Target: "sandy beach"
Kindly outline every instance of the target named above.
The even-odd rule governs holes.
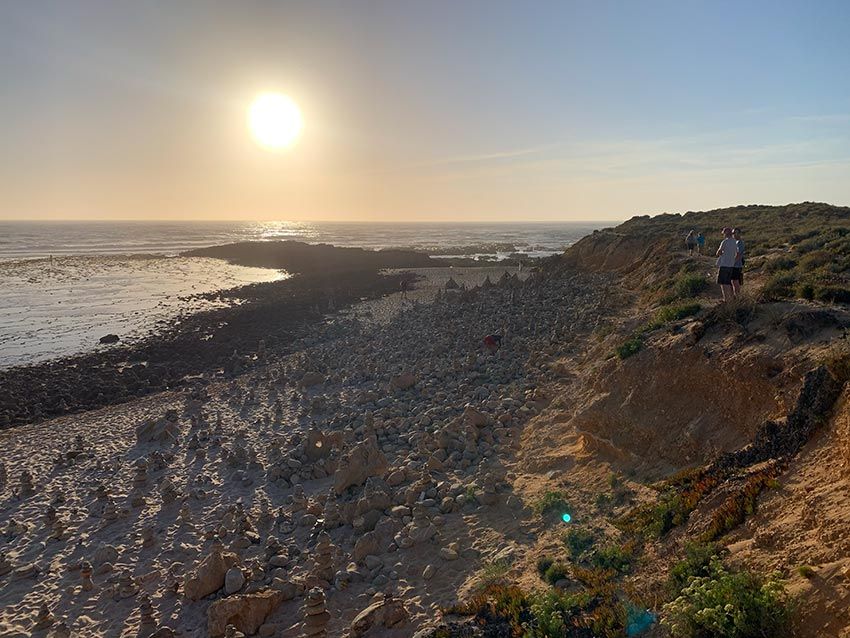
[[[511,493],[509,479],[520,427],[546,400],[540,372],[595,325],[602,300],[594,281],[533,278],[525,283],[497,268],[418,270],[424,280],[402,300],[401,292],[357,306],[318,325],[285,357],[270,357],[246,374],[221,382],[204,373],[180,391],[158,393],[117,406],[7,430],[0,435],[5,452],[2,473],[3,552],[0,567],[4,584],[1,600],[2,635],[159,636],[216,636],[258,632],[263,636],[358,635],[373,624],[380,635],[407,636],[436,617],[482,566],[512,555],[527,540],[522,501]],[[492,331],[505,334],[504,348],[493,354],[481,348],[481,338]],[[450,277],[461,286],[485,285],[466,292],[444,287]]]

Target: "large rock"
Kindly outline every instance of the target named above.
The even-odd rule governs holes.
[[[242,570],[237,566],[232,566],[227,572],[225,576],[225,593],[228,595],[234,594],[242,589],[245,583],[245,576]]]
[[[374,627],[392,628],[407,621],[410,616],[401,601],[386,594],[386,599],[375,602],[358,614],[351,624],[352,636],[357,637],[362,636]]]
[[[186,575],[183,587],[184,595],[191,600],[198,600],[221,589],[224,585],[227,571],[239,561],[238,556],[232,552],[214,551],[204,558],[193,572]]]
[[[317,385],[322,384],[326,381],[326,377],[320,373],[314,372],[306,372],[300,381],[299,385],[305,388],[310,387]]]
[[[345,454],[340,460],[334,478],[334,489],[337,494],[341,494],[350,487],[363,484],[369,477],[382,475],[387,469],[387,460],[379,448],[376,438],[372,436],[359,443]]]
[[[148,421],[143,423],[136,428],[136,435],[138,443],[148,443],[152,442],[163,443],[171,443],[178,439],[180,431],[178,420],[179,418],[176,410],[168,410],[162,418]]]
[[[477,427],[484,427],[489,424],[489,419],[488,415],[471,406],[467,406],[463,413],[463,420],[469,425]]]
[[[386,548],[382,546],[381,537],[378,533],[373,531],[365,533],[356,541],[353,552],[353,559],[357,562],[364,560],[367,555],[382,555]]]
[[[208,634],[213,638],[224,636],[226,627],[231,624],[238,630],[248,635],[255,634],[271,613],[275,611],[285,598],[282,592],[275,590],[265,590],[259,592],[228,597],[213,602],[208,609]]]
[[[374,476],[367,479],[363,493],[356,503],[354,510],[354,516],[360,516],[372,510],[377,510],[382,511],[390,508],[392,504],[392,491],[386,482],[378,476]]]
[[[406,372],[391,378],[391,386],[396,389],[405,390],[412,388],[416,384],[417,380],[415,375],[409,372]]]

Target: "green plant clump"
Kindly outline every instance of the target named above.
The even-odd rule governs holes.
[[[617,545],[611,545],[597,549],[591,558],[591,564],[595,567],[602,570],[612,570],[619,573],[624,573],[629,572],[635,559],[636,549],[636,545],[634,541],[628,541],[621,546]]]
[[[686,317],[694,315],[700,312],[702,308],[699,303],[692,302],[690,303],[681,303],[662,307],[656,313],[654,317],[647,326],[647,329],[655,329],[673,321],[677,321]]]
[[[594,535],[591,531],[578,527],[573,527],[563,535],[563,541],[566,546],[568,555],[572,559],[577,561],[581,559],[587,551],[591,549],[595,541]]]
[[[623,343],[616,348],[616,354],[621,359],[625,359],[635,354],[641,350],[643,346],[643,342],[641,338],[635,335]]]
[[[810,580],[816,576],[816,572],[814,568],[808,565],[800,565],[797,569],[798,574],[803,577]]]
[[[568,567],[564,564],[560,562],[553,562],[545,571],[542,576],[544,581],[551,585],[554,585],[561,580],[565,580],[569,577]]]
[[[714,543],[691,542],[685,545],[685,558],[674,565],[670,572],[668,583],[672,594],[678,596],[682,589],[689,583],[692,578],[708,576],[712,560],[716,560],[720,552],[720,547]]]
[[[773,275],[765,284],[762,290],[762,295],[765,300],[775,300],[784,299],[792,296],[797,283],[797,279],[795,275],[788,273]]]
[[[554,563],[554,559],[548,556],[541,556],[537,561],[536,565],[536,569],[540,577],[543,578],[546,572]]]
[[[568,594],[553,590],[533,594],[530,598],[530,608],[531,620],[524,624],[524,638],[557,638],[568,636],[577,631],[581,612],[589,604],[588,595],[580,593]]]
[[[482,570],[481,575],[482,585],[486,587],[501,582],[510,570],[510,563],[506,560],[496,560],[485,565]]]
[[[709,284],[706,278],[701,275],[686,274],[677,280],[674,287],[674,295],[678,298],[692,298],[697,296],[708,288]]]
[[[730,572],[717,560],[712,560],[708,569],[708,575],[693,578],[676,599],[663,606],[664,615],[662,621],[669,628],[673,638],[760,638],[788,635],[792,611],[792,604],[781,580],[775,575],[765,579],[750,572]]]
[[[559,491],[547,491],[543,496],[534,503],[533,510],[538,514],[544,516],[551,512],[556,511],[560,514],[570,511],[570,507],[565,498],[563,493]]]

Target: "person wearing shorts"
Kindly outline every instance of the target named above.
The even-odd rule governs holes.
[[[733,272],[738,255],[737,243],[732,234],[732,228],[725,226],[722,230],[723,239],[716,252],[718,270],[717,283],[721,286],[721,290],[724,302],[732,300],[735,296],[736,292],[732,282]]]
[[[736,228],[733,231],[733,237],[736,242],[737,255],[731,278],[734,294],[737,296],[740,292],[743,282],[744,249],[745,250],[744,242],[741,238],[741,233],[740,229]]]
[[[692,255],[697,245],[696,237],[693,229],[687,235],[685,239],[687,249],[689,255]]]
[[[699,232],[696,237],[697,245],[697,253],[701,255],[705,244],[705,237],[702,232]]]

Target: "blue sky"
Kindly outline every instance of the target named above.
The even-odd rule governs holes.
[[[850,205],[850,2],[480,2],[476,1],[296,2],[7,2],[0,11],[0,130],[2,145],[0,218],[170,218],[396,220],[489,220],[624,219],[634,214],[705,209],[724,205],[815,200]],[[245,110],[257,92],[283,91],[300,104],[306,126],[297,146],[284,153],[270,153],[253,143],[245,127]]]

